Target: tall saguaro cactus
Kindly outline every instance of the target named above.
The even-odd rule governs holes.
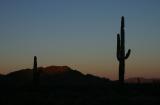
[[[34,60],[33,69],[33,81],[34,85],[38,85],[39,83],[39,72],[37,68],[37,58],[38,57],[34,56]]]
[[[125,61],[129,56],[131,51],[130,48],[126,54],[125,53],[125,31],[124,26],[125,28],[124,21],[124,16],[122,16],[121,19],[121,24],[120,35],[118,32],[117,37],[117,58],[119,62],[119,81],[120,83],[124,83],[124,79],[125,69]]]

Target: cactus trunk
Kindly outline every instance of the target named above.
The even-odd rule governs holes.
[[[37,68],[37,58],[38,57],[34,56],[34,60],[33,69],[33,84],[37,86],[39,83],[39,72]]]
[[[125,37],[124,22],[124,18],[122,15],[121,22],[121,27],[120,34],[117,34],[117,58],[119,62],[119,81],[120,83],[124,83],[125,68],[125,59],[127,59],[129,57],[131,50],[129,49],[126,55],[125,52]]]

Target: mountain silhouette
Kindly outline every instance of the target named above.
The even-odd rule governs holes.
[[[1,74],[0,73],[0,78],[3,78],[5,76]]]
[[[151,105],[155,104],[159,105],[160,104],[159,97],[160,92],[159,89],[160,85],[158,84],[151,84],[153,85],[147,84],[124,84],[122,85],[116,82],[110,80],[106,78],[103,78],[89,74],[84,74],[77,70],[73,70],[73,69],[67,66],[50,66],[46,67],[38,67],[39,77],[39,83],[40,84],[35,87],[33,80],[33,69],[25,69],[19,70],[9,73],[5,75],[0,75],[0,94],[1,92],[0,99],[0,105],[21,105],[19,104],[28,105],[32,104],[39,105],[75,105],[127,105],[131,103],[132,101],[131,105],[137,105],[137,103],[143,105]]]
[[[48,72],[49,74],[53,74],[64,73],[68,71],[69,71],[73,70],[69,67],[67,66],[47,66],[49,67],[41,68],[45,71],[43,72]]]
[[[1,74],[0,75],[0,82],[2,82],[3,81],[5,76]]]
[[[105,84],[110,81],[106,78],[103,78],[89,74],[86,74],[86,75],[82,73],[77,70],[74,70],[67,66],[49,66],[45,67],[39,67],[38,70],[40,74],[39,80],[40,78],[40,84],[45,85],[96,85]],[[6,75],[5,76],[5,77],[8,82],[8,83],[19,84],[31,84],[32,82],[33,77],[33,73],[32,69],[24,69],[16,71],[10,73]]]

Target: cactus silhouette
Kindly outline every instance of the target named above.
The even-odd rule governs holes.
[[[126,54],[125,53],[125,31],[124,26],[125,28],[124,23],[124,16],[122,16],[121,19],[121,24],[120,35],[118,32],[117,37],[117,58],[119,62],[119,81],[120,83],[124,83],[124,79],[125,69],[125,61],[129,56],[131,51],[130,48]]]
[[[139,78],[137,78],[137,84],[141,84],[141,79]]]
[[[33,81],[34,85],[38,85],[39,83],[39,72],[37,68],[37,58],[38,57],[34,56],[34,60],[33,69]]]

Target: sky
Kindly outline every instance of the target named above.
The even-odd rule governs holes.
[[[116,45],[117,35],[120,31],[120,24],[121,16],[125,16],[126,45],[126,51],[131,48],[131,55],[126,61],[126,71],[125,76],[126,78],[133,77],[159,78],[160,74],[160,36],[160,0],[0,0],[0,73],[5,74],[17,70],[27,68],[32,68],[33,62],[33,58],[36,54],[38,58],[38,66],[62,65],[66,65],[72,68],[80,71],[85,74],[89,73],[95,75],[112,79],[118,79],[118,62],[116,56]]]

